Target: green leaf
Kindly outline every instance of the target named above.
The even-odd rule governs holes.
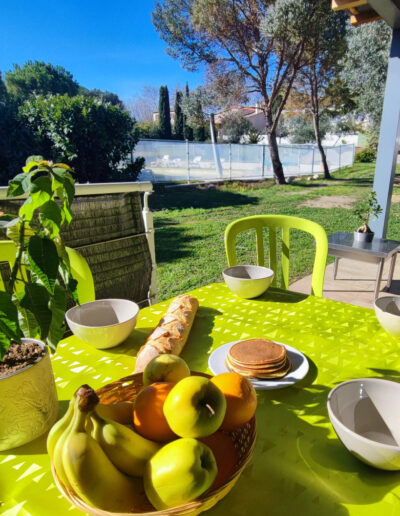
[[[75,194],[74,180],[72,176],[67,172],[61,169],[53,169],[53,177],[61,184],[63,188],[59,187],[56,188],[57,194],[59,197],[61,199],[68,202],[69,206],[72,202]]]
[[[58,169],[63,169],[68,171],[72,173],[74,173],[74,171],[71,167],[66,164],[62,163],[57,163],[53,165],[53,171],[58,171]]]
[[[49,305],[52,315],[52,317],[49,332],[47,339],[47,343],[52,351],[55,351],[56,347],[58,343],[62,338],[64,334],[65,330],[65,317],[64,319],[66,308],[66,292],[61,286],[57,284],[55,288],[54,295],[50,300],[50,305]]]
[[[39,325],[33,313],[29,309],[25,308],[20,305],[19,310],[19,321],[20,327],[25,337],[34,338],[41,334]]]
[[[2,359],[7,352],[9,348],[11,342],[9,338],[3,333],[2,333],[0,329],[0,360]]]
[[[23,170],[25,174],[28,174],[33,169],[37,167],[37,162],[32,160],[33,161],[28,162],[26,166],[23,167]]]
[[[47,176],[41,176],[32,181],[31,186],[31,193],[33,194],[39,192],[44,192],[48,194],[50,196],[52,196],[52,194],[51,179]]]
[[[20,234],[20,223],[19,218],[16,218],[6,224],[7,232],[7,237],[17,243],[19,242]]]
[[[17,342],[20,342],[20,331],[18,321],[18,312],[16,307],[12,300],[11,296],[4,291],[0,291],[0,360],[7,351],[11,339]]]
[[[51,310],[49,309],[50,295],[44,286],[37,284],[27,284],[25,287],[25,293],[20,302],[21,307],[31,312],[34,316],[40,328],[40,336],[43,341],[47,338],[51,322],[52,316]]]
[[[23,173],[16,175],[13,179],[9,181],[9,184],[7,192],[7,198],[11,198],[23,195],[23,194],[29,190],[30,182],[30,177]]]
[[[26,201],[22,206],[19,211],[20,217],[25,216],[26,219],[30,221],[32,218],[35,210],[43,205],[50,200],[52,196],[51,183],[50,179],[47,177],[40,177],[32,181],[31,188],[31,194]]]
[[[69,204],[68,206],[66,203],[64,203],[63,208],[64,215],[66,223],[69,224],[72,220],[72,213],[69,208]]]
[[[67,253],[65,249],[60,261],[59,272],[69,293],[72,297],[76,305],[80,303],[77,290],[78,281],[73,278],[69,262],[69,258]]]
[[[28,258],[32,271],[40,280],[43,285],[50,293],[54,293],[55,285],[59,263],[59,259],[56,246],[53,241],[48,238],[42,238],[38,236],[32,236],[29,241],[28,250]]]
[[[32,162],[36,162],[34,163],[36,164],[40,162],[43,161],[43,156],[39,155],[31,155],[33,156],[29,156],[26,161],[26,165],[27,165]]]
[[[41,223],[44,227],[48,229],[49,233],[54,237],[58,235],[61,227],[62,219],[61,209],[60,208],[55,201],[50,200],[42,206],[39,214],[39,218]]]

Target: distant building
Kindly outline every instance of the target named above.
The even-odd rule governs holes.
[[[153,121],[154,123],[158,123],[159,119],[159,113],[158,111],[154,111],[153,114]],[[170,111],[170,117],[171,125],[174,121],[175,115],[174,108],[171,108]]]
[[[241,112],[245,118],[249,120],[258,132],[263,133],[265,132],[266,126],[265,116],[258,102],[255,106],[233,106],[229,108],[222,110],[215,114],[215,124],[221,124],[224,117],[228,114],[235,112]]]

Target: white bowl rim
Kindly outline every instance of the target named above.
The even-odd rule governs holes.
[[[396,301],[396,299],[399,305],[400,303],[400,296],[396,295],[391,295],[389,296],[382,296],[378,298],[374,301],[374,306],[375,310],[378,310],[383,313],[397,318],[400,317],[400,316],[392,313],[380,306],[380,304],[386,302],[388,304],[389,300]]]
[[[109,328],[123,324],[130,321],[138,315],[140,308],[138,304],[133,301],[127,299],[119,298],[103,298],[105,299],[100,299],[81,304],[70,308],[65,314],[66,320],[85,328],[98,328],[100,329]],[[99,326],[91,326],[87,325],[77,322],[70,317],[71,312],[76,311],[83,306],[87,306],[88,305],[97,303],[103,301],[115,301],[128,303],[132,304],[136,308],[136,312],[130,317],[114,324]]]
[[[242,281],[252,281],[273,278],[274,274],[275,274],[273,270],[267,267],[263,266],[256,265],[240,264],[242,265],[237,265],[229,267],[226,268],[222,270],[223,275],[227,275],[229,277],[234,279],[238,279]],[[228,272],[232,269],[236,268],[240,268],[241,267],[252,267],[257,268],[263,270],[266,274],[266,276],[258,278],[243,278],[235,276],[233,276]]]
[[[396,384],[400,386],[397,382],[392,381],[379,378],[361,378],[357,379],[353,379],[348,381],[342,382],[336,386],[329,392],[327,401],[327,405],[329,416],[334,418],[336,423],[343,429],[348,432],[349,432],[364,442],[372,445],[376,447],[394,451],[395,450],[400,452],[400,446],[397,446],[378,442],[367,438],[355,432],[341,422],[332,409],[330,401],[332,396],[336,390],[347,384],[356,383],[363,381],[370,381],[374,382]]]

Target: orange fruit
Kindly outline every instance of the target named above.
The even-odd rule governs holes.
[[[167,396],[175,384],[166,382],[157,382],[148,386],[139,392],[135,400],[133,411],[133,421],[136,431],[144,437],[151,440],[159,442],[165,442],[177,438],[169,426],[163,413],[163,406]]]
[[[220,374],[210,379],[222,392],[225,396],[227,404],[226,414],[220,429],[230,431],[235,429],[247,423],[254,415],[257,405],[257,398],[255,390],[251,382],[239,374],[234,372]]]
[[[238,457],[237,455],[237,451],[229,435],[219,431],[218,431],[211,435],[198,440],[207,445],[212,451],[216,460],[218,471],[217,477],[210,489],[215,489],[224,483],[234,472]]]

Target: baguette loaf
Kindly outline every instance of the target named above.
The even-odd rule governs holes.
[[[199,305],[197,298],[187,295],[180,295],[171,302],[166,313],[162,318],[157,326],[147,339],[145,344],[138,350],[135,367],[135,373],[142,372],[148,363],[156,356],[167,353],[178,355],[180,354],[186,342],[196,313]]]

